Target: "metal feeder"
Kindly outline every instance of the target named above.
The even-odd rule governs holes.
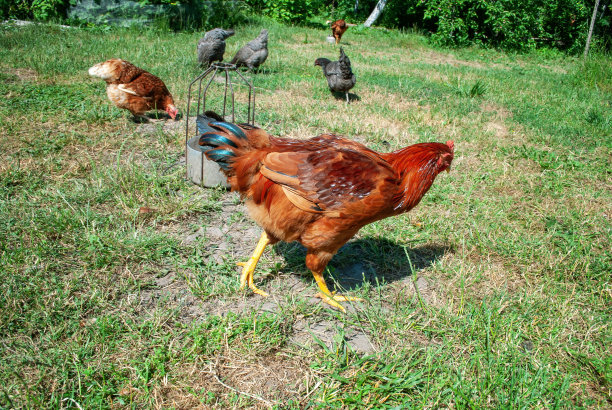
[[[248,96],[246,112],[247,120],[239,122],[254,125],[255,111],[255,97],[253,85],[237,70],[236,65],[227,63],[213,63],[210,67],[189,84],[186,119],[185,151],[187,179],[200,186],[209,187],[221,186],[229,187],[225,176],[217,163],[206,158],[199,144],[199,137],[195,120],[190,133],[190,115],[196,117],[207,110],[207,94],[212,83],[218,75],[224,77],[223,103],[222,108],[216,112],[229,122],[236,123],[236,117],[234,85],[246,86],[248,90]],[[192,97],[192,89],[197,84],[197,102],[196,107],[191,107]],[[240,81],[235,84],[232,81],[232,72],[238,74]],[[231,104],[228,108],[228,96]],[[195,88],[193,92],[195,97]]]

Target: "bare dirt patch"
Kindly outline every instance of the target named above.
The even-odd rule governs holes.
[[[168,135],[173,135],[184,134],[185,132],[186,121],[184,116],[179,120],[175,121],[170,119],[164,119],[166,115],[159,115],[160,120],[155,119],[155,117],[152,113],[150,116],[152,118],[149,122],[138,125],[135,132],[143,136],[148,136],[160,133]],[[191,130],[195,130],[195,117],[191,117],[189,122]]]
[[[126,296],[126,303],[140,315],[154,315],[156,310],[171,309],[177,311],[178,320],[185,323],[201,321],[210,316],[242,315],[254,312],[275,314],[295,312],[296,304],[304,304],[309,310],[327,306],[314,296],[318,291],[311,274],[304,265],[305,250],[298,243],[288,244],[282,243],[266,250],[258,266],[255,276],[256,285],[271,295],[266,299],[248,290],[215,292],[203,298],[198,297],[200,277],[189,269],[170,267],[159,267],[157,275],[146,274],[144,279],[150,283],[137,293]],[[411,275],[412,267],[418,272],[426,270],[449,250],[445,247],[433,244],[416,247],[408,250],[411,262],[406,259],[406,249],[385,238],[371,238],[358,236],[342,248],[329,265],[334,276],[327,279],[330,287],[348,295],[369,283],[371,287],[395,282],[410,289],[410,296],[419,292],[426,304],[436,304],[439,299],[435,285],[424,277],[419,277],[414,286]],[[162,226],[161,230],[180,239],[185,246],[199,246],[206,258],[220,264],[231,264],[248,259],[262,231],[248,218],[245,206],[237,200],[238,194],[227,192],[217,201],[222,205],[219,209],[208,213],[202,226],[189,218]],[[317,315],[307,318],[298,316],[289,331],[289,340],[298,347],[318,348],[320,341],[330,349],[340,336],[357,353],[370,353],[376,350],[376,344],[372,337],[359,327],[325,321],[326,315]],[[379,303],[366,296],[362,302],[344,303],[349,312],[356,312],[365,308],[368,303]],[[399,291],[392,286],[384,286],[382,294],[392,294]],[[240,267],[235,267],[235,287],[238,283]],[[202,195],[209,195],[205,189]]]

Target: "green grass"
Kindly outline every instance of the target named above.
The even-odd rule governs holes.
[[[611,253],[612,62],[608,56],[594,56],[585,61],[557,53],[505,54],[493,50],[432,48],[422,36],[392,31],[348,31],[342,39],[358,79],[353,93],[361,99],[348,105],[332,97],[314,60],[318,57],[337,58],[338,49],[324,42],[326,31],[261,22],[270,29],[270,55],[261,72],[251,77],[257,92],[256,122],[273,134],[304,138],[328,131],[345,135],[385,152],[417,142],[455,140],[456,154],[451,173],[442,175],[413,212],[366,226],[331,262],[327,274],[341,285],[351,269],[362,269],[369,279],[346,290],[363,298],[345,316],[311,299],[316,287],[304,264],[304,251],[292,243],[267,250],[255,277],[258,286],[273,294],[268,301],[239,290],[236,263],[252,252],[258,232],[233,194],[193,186],[184,180],[183,127],[172,133],[159,127],[146,135],[106,98],[103,83],[86,75],[89,66],[112,57],[124,58],[162,77],[184,113],[189,82],[199,74],[195,46],[201,34],[125,30],[67,29],[54,26],[0,27],[0,382],[0,408],[217,407],[409,408],[454,406],[460,408],[603,408],[612,404]],[[260,31],[259,25],[236,28],[237,35],[228,40],[226,59]],[[372,347],[365,352],[351,347],[356,333],[366,337]]]

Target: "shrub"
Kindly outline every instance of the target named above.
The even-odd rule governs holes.
[[[447,46],[464,46],[474,44],[497,47],[509,50],[524,50],[542,46],[551,47],[575,53],[580,52],[584,46],[593,7],[593,0],[390,0],[376,23],[381,26],[399,28],[413,28],[431,33],[434,43]],[[378,0],[360,0],[358,10],[354,10],[355,0],[328,0],[320,11],[333,19],[338,18],[347,18],[356,23],[366,19],[376,4]],[[601,7],[597,21],[594,42],[599,48],[610,47],[611,39],[610,24],[611,20],[610,11]]]
[[[532,48],[541,44],[566,49],[572,48],[586,33],[591,13],[584,0],[500,0],[495,1],[479,0],[428,0],[424,18],[431,21],[438,27],[432,38],[434,42],[444,45],[461,46],[475,43],[516,50]]]
[[[68,9],[70,5],[70,0],[19,0],[15,1],[9,0],[0,0],[0,18],[32,19],[42,21],[55,20],[65,18]]]
[[[254,10],[263,14],[269,16],[278,21],[286,23],[293,23],[304,22],[309,18],[319,13],[325,4],[325,0],[246,0],[246,4]]]

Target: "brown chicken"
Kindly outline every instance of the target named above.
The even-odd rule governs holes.
[[[340,41],[342,36],[348,28],[348,24],[343,19],[339,19],[339,20],[334,21],[331,25],[332,34],[335,39],[335,43],[338,44]]]
[[[107,96],[117,107],[129,110],[133,115],[135,120],[148,120],[144,115],[148,110],[165,110],[172,119],[176,118],[178,111],[174,104],[173,98],[162,80],[146,71],[124,60],[118,59],[111,59],[93,66],[88,70],[91,76],[102,78],[107,84]]]
[[[359,143],[334,135],[325,134],[308,140],[298,140],[274,137],[263,130],[250,125],[225,123],[214,113],[209,112],[197,118],[201,146],[207,157],[218,163],[227,176],[232,189],[239,192],[244,199],[250,215],[264,230],[255,252],[246,263],[242,263],[241,288],[247,284],[254,292],[264,296],[268,295],[253,284],[253,273],[257,263],[266,246],[281,241],[298,241],[307,248],[306,265],[312,272],[321,292],[317,295],[327,303],[344,311],[339,302],[355,299],[331,293],[322,277],[325,267],[336,252],[365,225],[380,219],[407,212],[417,205],[441,171],[449,170],[454,156],[454,145],[452,141],[445,143],[420,143],[389,153],[378,153]]]

